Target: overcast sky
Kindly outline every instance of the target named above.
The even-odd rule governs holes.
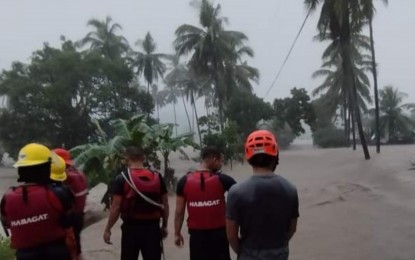
[[[60,43],[59,36],[63,35],[72,40],[78,40],[91,29],[85,26],[90,18],[104,19],[108,14],[123,27],[123,35],[133,44],[138,38],[144,38],[147,31],[151,32],[158,45],[159,52],[173,53],[172,43],[175,29],[183,23],[198,24],[197,11],[189,5],[189,0],[124,0],[120,1],[98,0],[0,0],[0,69],[8,69],[14,60],[27,62],[32,52],[42,46],[43,42],[48,42],[54,47]],[[302,0],[217,0],[222,6],[222,14],[230,19],[230,29],[242,31],[249,36],[249,44],[255,51],[255,57],[248,62],[260,70],[261,80],[255,91],[259,96],[263,97],[275,76],[288,51],[290,46],[302,23],[306,13]],[[410,101],[415,101],[415,19],[413,13],[415,9],[415,0],[391,0],[386,8],[377,0],[377,13],[374,24],[380,86],[392,84],[410,95]],[[311,74],[321,66],[321,55],[326,45],[311,40],[316,33],[316,25],[319,14],[317,11],[310,17],[284,70],[266,100],[270,101],[277,97],[289,96],[289,90],[295,86],[311,90],[320,83],[312,79]],[[166,117],[171,110],[162,112]]]

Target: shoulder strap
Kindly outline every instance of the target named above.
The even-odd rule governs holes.
[[[163,205],[156,202],[149,198],[141,192],[138,189],[134,183],[133,178],[132,180],[130,169],[128,168],[127,170],[128,178],[124,171],[121,171],[121,173],[124,179],[131,188],[141,197],[146,201],[151,204],[155,206],[159,207],[164,210],[164,206]]]

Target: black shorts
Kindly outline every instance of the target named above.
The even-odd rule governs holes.
[[[162,248],[161,244],[162,240],[160,224],[158,220],[156,221],[127,221],[122,224],[121,228],[122,232],[121,245],[121,260],[137,260],[140,252],[141,252],[143,260],[160,260],[161,258]]]
[[[224,227],[219,229],[209,230],[195,230],[193,229],[189,230],[190,238],[189,247],[190,245],[190,260],[230,260],[229,244],[227,239],[226,230]]]

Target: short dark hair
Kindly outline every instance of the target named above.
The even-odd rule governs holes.
[[[125,148],[124,154],[128,160],[135,161],[140,161],[144,160],[145,156],[145,155],[144,151],[142,147],[138,145],[130,145]]]
[[[267,168],[273,171],[274,171],[276,167],[279,163],[279,154],[276,156],[274,156],[266,154],[256,154],[250,159],[248,161],[251,166],[261,168]]]
[[[50,177],[51,167],[51,163],[49,160],[48,162],[37,165],[20,167],[17,168],[19,179],[18,177],[18,182],[33,183],[39,183],[43,184],[51,182]]]
[[[207,146],[209,147],[204,147],[201,151],[201,155],[200,155],[202,160],[204,160],[210,158],[221,158],[222,156],[222,152],[217,148],[213,146]]]

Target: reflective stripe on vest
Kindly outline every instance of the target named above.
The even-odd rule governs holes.
[[[159,206],[151,204],[142,197],[125,181],[124,188],[124,194],[122,203],[121,212],[122,218],[127,219],[160,219],[162,210]],[[146,169],[131,169],[128,179],[130,175],[132,179],[129,179],[141,193],[150,199],[158,204],[161,203],[161,182],[159,174]]]
[[[187,175],[186,183],[184,189],[184,195],[186,199],[188,214],[188,227],[191,229],[211,229],[220,228],[225,226],[225,200],[224,195],[225,191],[221,182],[220,183],[219,175],[208,172],[195,172]]]
[[[65,182],[71,189],[75,197],[74,208],[75,212],[79,212],[80,213],[84,212],[87,196],[89,192],[88,189],[88,185],[86,177],[83,173],[79,171],[75,168],[72,167],[67,169],[66,174],[67,172],[67,179]]]
[[[16,249],[21,249],[34,247],[63,238],[66,232],[60,223],[63,212],[62,205],[57,197],[48,187],[44,186],[31,185],[29,186],[22,186],[11,189],[5,194],[5,213],[7,217],[7,223],[11,232],[11,246]],[[23,202],[23,189],[27,189],[27,202]]]

